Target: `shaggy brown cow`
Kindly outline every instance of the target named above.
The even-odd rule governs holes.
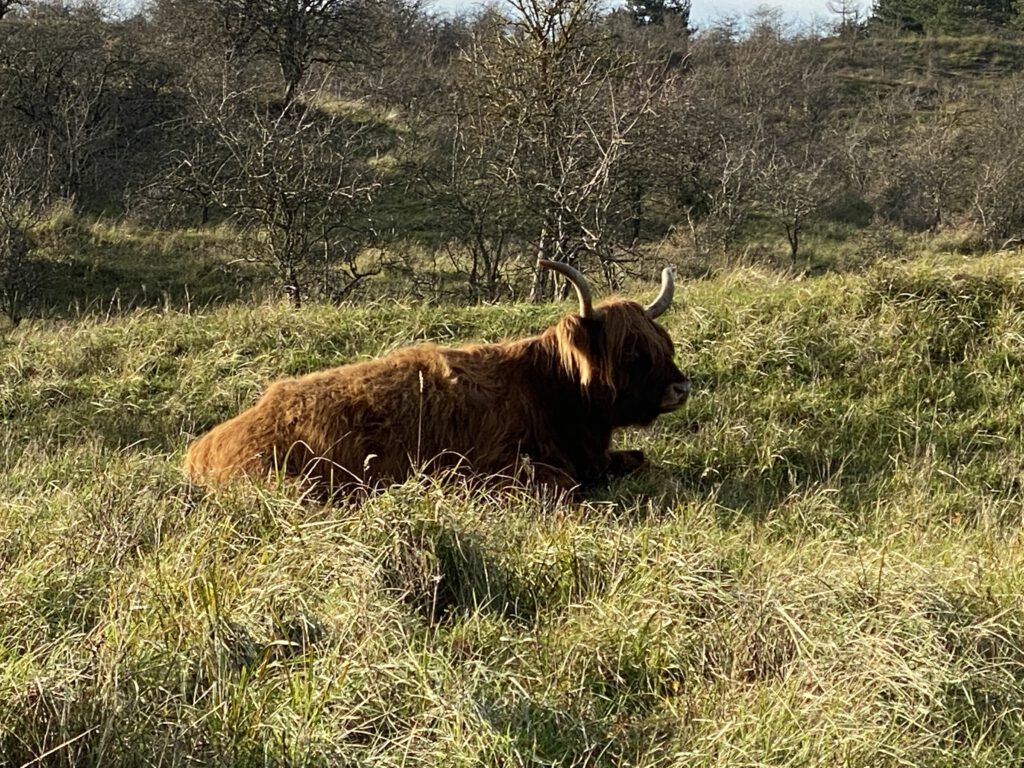
[[[673,343],[665,330],[653,321],[670,306],[673,292],[672,270],[663,270],[661,295],[647,308],[628,300],[611,300],[594,308],[586,281],[578,271],[563,263],[541,261],[541,265],[561,273],[576,287],[581,312],[567,316],[539,336],[508,342],[444,348],[429,344],[402,349],[380,359],[348,365],[274,383],[253,407],[215,428],[189,447],[184,469],[196,481],[220,481],[239,475],[262,477],[278,473],[328,489],[403,479],[418,467],[430,472],[457,467],[487,474],[518,473],[526,456],[535,481],[566,488],[633,471],[645,462],[641,451],[610,451],[614,429],[651,423],[658,415],[680,407],[688,395],[691,383],[673,362]]]

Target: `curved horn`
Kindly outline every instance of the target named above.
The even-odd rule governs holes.
[[[573,285],[579,297],[581,317],[590,318],[594,314],[593,309],[591,291],[583,275],[573,267],[563,262],[558,262],[545,259],[538,259],[538,265],[559,272]]]
[[[674,293],[674,267],[665,267],[662,272],[662,282],[660,292],[658,296],[645,310],[645,314],[652,319],[656,318],[665,312],[671,305]]]

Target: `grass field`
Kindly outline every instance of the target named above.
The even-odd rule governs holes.
[[[354,308],[226,305],[193,312],[142,310],[65,322],[23,323],[0,346],[0,766],[435,766],[1019,766],[1024,760],[1024,256],[928,257],[851,274],[792,280],[753,270],[735,270],[681,287],[665,322],[696,388],[688,407],[621,441],[647,451],[655,466],[572,504],[518,490],[491,496],[418,478],[357,506],[306,506],[272,490],[241,489],[211,495],[186,483],[178,468],[187,440],[249,403],[272,378],[375,355],[423,339],[448,343],[522,335],[540,330],[571,306],[444,308],[381,302]]]

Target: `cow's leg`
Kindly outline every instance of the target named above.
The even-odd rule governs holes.
[[[607,471],[608,476],[615,477],[629,475],[634,473],[646,465],[647,461],[643,452],[639,450],[614,450],[609,452],[609,461]]]
[[[546,486],[561,492],[572,491],[579,488],[579,483],[569,472],[547,465],[533,465],[531,482],[537,487]]]

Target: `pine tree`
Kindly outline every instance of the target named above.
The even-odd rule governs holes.
[[[1023,0],[878,0],[874,6],[872,21],[877,25],[896,31],[935,34],[960,34],[969,33],[985,27],[1005,27],[1014,23],[1019,25],[1021,12],[1024,8]]]
[[[927,23],[934,18],[937,4],[936,0],[878,0],[874,5],[872,17],[872,22],[882,28],[902,32],[924,33]]]
[[[688,28],[691,9],[691,0],[626,0],[626,9],[630,14],[635,24],[639,26],[662,26],[670,19],[684,28]]]

